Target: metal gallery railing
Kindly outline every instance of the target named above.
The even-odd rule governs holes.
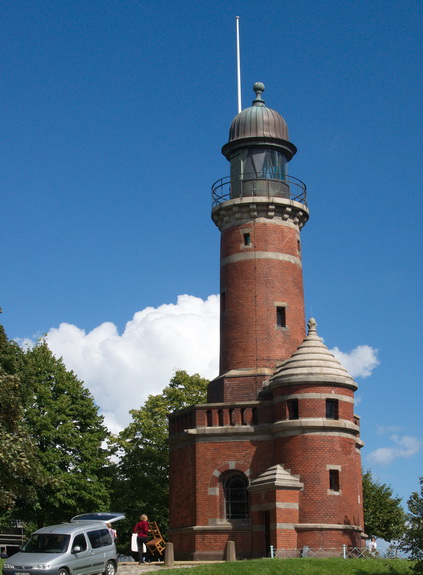
[[[212,208],[231,199],[247,197],[282,197],[307,205],[306,198],[306,185],[300,180],[292,176],[287,176],[283,179],[272,178],[247,174],[243,174],[241,178],[231,178],[230,176],[217,180],[212,186]]]

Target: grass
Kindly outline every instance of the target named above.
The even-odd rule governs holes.
[[[263,559],[202,565],[188,569],[184,568],[161,569],[160,573],[166,573],[170,575],[411,575],[411,569],[414,564],[412,561],[391,559],[350,559],[346,560],[339,558],[323,559],[302,558],[298,559]],[[0,572],[1,574],[4,560],[0,560]]]
[[[345,560],[341,558],[320,559],[310,558],[301,558],[297,559],[263,559],[204,565],[200,565],[189,569],[183,568],[163,569],[162,573],[167,573],[171,575],[291,575],[411,575],[412,562],[406,560],[386,559],[349,559]]]

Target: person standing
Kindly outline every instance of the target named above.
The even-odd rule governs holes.
[[[368,547],[369,551],[372,555],[375,555],[377,552],[377,546],[376,539],[374,536],[372,537]]]
[[[106,523],[106,527],[107,526],[112,537],[113,542],[117,537],[117,533],[115,529],[113,529],[111,523]]]
[[[133,532],[137,534],[137,542],[139,557],[139,564],[142,564],[144,559],[144,554],[143,547],[148,541],[149,526],[148,523],[148,517],[145,513],[140,516],[140,520],[134,527]]]

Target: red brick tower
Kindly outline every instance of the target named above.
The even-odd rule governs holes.
[[[252,106],[239,113],[231,124],[228,143],[221,150],[230,163],[230,176],[215,183],[212,190],[213,198],[212,218],[221,231],[221,304],[220,375],[209,387],[208,401],[242,401],[255,399],[263,384],[272,374],[276,365],[291,355],[304,338],[305,332],[304,303],[300,238],[300,230],[308,219],[308,212],[305,202],[305,186],[301,181],[287,176],[287,165],[297,150],[289,140],[286,122],[278,113],[266,107],[262,98],[263,84],[257,82],[254,86],[256,96]]]
[[[289,141],[286,123],[278,113],[266,107],[261,96],[265,86],[257,82],[253,105],[239,113],[232,122],[228,143],[221,149],[231,165],[231,176],[214,183],[212,217],[221,232],[221,331],[219,376],[209,384],[207,404],[193,406],[176,413],[170,418],[170,539],[174,544],[177,559],[223,559],[227,540],[234,541],[238,557],[267,556],[271,545],[285,555],[295,555],[303,548],[334,548],[337,555],[343,546],[360,547],[363,524],[359,424],[354,412],[354,395],[357,385],[317,336],[315,320],[309,320],[309,331],[306,337],[300,242],[300,230],[308,218],[304,183],[287,175],[287,165],[297,150]]]

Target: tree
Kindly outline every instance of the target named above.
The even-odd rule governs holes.
[[[0,325],[0,523],[7,524],[18,500],[30,503],[36,501],[36,487],[42,485],[41,470],[36,454],[36,446],[27,429],[24,422],[24,414],[20,379],[14,374],[18,365],[22,360],[23,352],[17,345],[7,339],[4,329]]]
[[[62,361],[55,358],[45,342],[40,343],[24,353],[24,361],[18,371],[22,383],[24,416],[26,427],[36,446],[38,459],[41,466],[44,480],[42,489],[37,490],[36,504],[28,506],[25,502],[21,505],[19,511],[21,519],[34,521],[38,525],[61,522],[77,513],[107,509],[109,504],[109,495],[107,481],[108,452],[103,446],[109,435],[92,396],[72,371],[67,371]]]
[[[0,522],[4,523],[8,519],[18,500],[30,503],[36,500],[35,485],[42,486],[41,469],[36,454],[36,447],[23,422],[23,410],[20,401],[20,381],[16,376],[0,373],[0,504]]]
[[[401,548],[405,551],[409,553],[411,558],[419,560],[418,569],[419,572],[423,572],[423,477],[420,477],[420,495],[417,491],[412,493],[407,503],[409,511],[407,518],[408,527],[401,544]]]
[[[370,469],[363,472],[363,494],[364,516],[364,528],[367,535],[382,538],[388,542],[400,539],[404,533],[406,528],[405,522],[406,520],[405,513],[401,505],[401,498],[393,496],[393,491],[391,487],[376,480],[372,476]]]
[[[129,531],[141,513],[147,513],[151,519],[156,520],[164,532],[167,528],[168,518],[169,450],[167,445],[168,429],[168,415],[172,412],[197,403],[205,403],[208,381],[197,374],[191,376],[179,369],[161,394],[149,396],[144,405],[138,410],[131,410],[132,422],[119,435],[116,441],[121,453],[114,488],[113,504],[115,508],[124,509],[127,516],[127,522],[123,529]],[[129,532],[125,540],[129,541]]]

